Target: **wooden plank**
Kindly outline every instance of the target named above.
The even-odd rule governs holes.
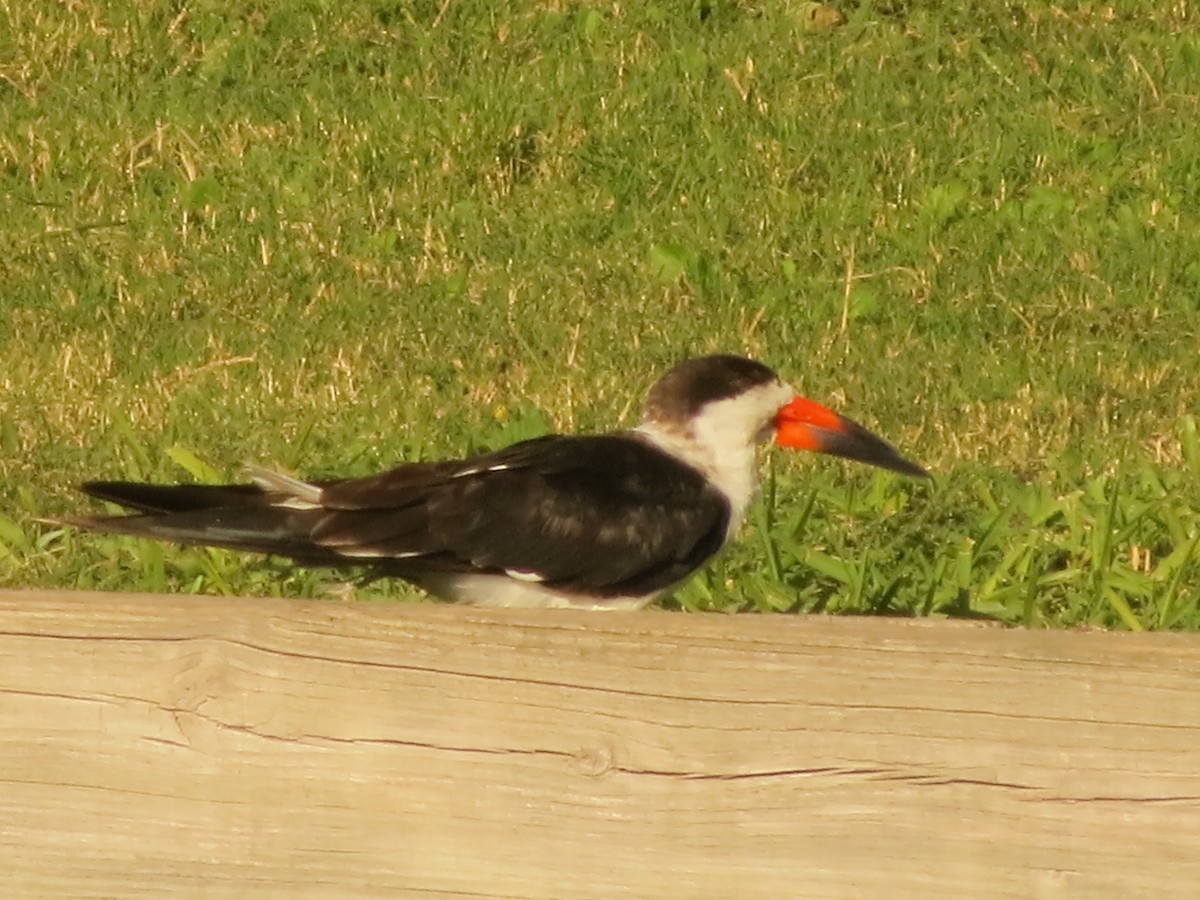
[[[922,621],[783,617],[487,611],[453,607],[42,592],[0,592],[0,868],[7,896],[158,897],[168,892],[241,897],[435,896],[444,897],[1200,897],[1200,641],[1195,636],[1031,632]]]

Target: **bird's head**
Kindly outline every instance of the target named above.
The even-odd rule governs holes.
[[[736,356],[706,356],[685,361],[667,372],[652,388],[645,403],[644,421],[681,435],[686,433],[710,449],[746,447],[772,440],[780,446],[838,456],[915,477],[928,477],[928,471],[906,459],[890,444],[857,423],[816,402],[797,395],[774,371],[762,364]]]

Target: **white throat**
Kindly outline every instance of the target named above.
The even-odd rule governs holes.
[[[757,487],[758,473],[756,446],[773,436],[771,425],[779,409],[794,397],[793,389],[780,382],[772,382],[752,389],[738,396],[708,403],[693,417],[685,423],[646,421],[634,430],[664,451],[701,472],[710,483],[728,498],[731,509],[727,540],[740,526]]]

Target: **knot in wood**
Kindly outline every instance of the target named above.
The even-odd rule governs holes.
[[[604,775],[614,768],[615,749],[603,741],[587,746],[581,747],[576,756],[581,774],[593,777],[599,777]]]

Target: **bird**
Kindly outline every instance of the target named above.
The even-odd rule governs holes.
[[[642,608],[680,585],[719,552],[739,529],[757,487],[757,446],[767,443],[842,457],[921,479],[930,474],[860,424],[798,394],[767,365],[735,355],[710,355],[685,360],[667,371],[648,391],[639,424],[628,430],[588,435],[547,435],[463,459],[409,463],[365,477],[309,481],[259,467],[247,468],[247,482],[223,485],[88,481],[79,487],[85,495],[123,507],[123,512],[59,520],[82,529],[251,552],[289,559],[297,566],[365,569],[368,577],[397,577],[437,598],[493,607],[629,610]]]

